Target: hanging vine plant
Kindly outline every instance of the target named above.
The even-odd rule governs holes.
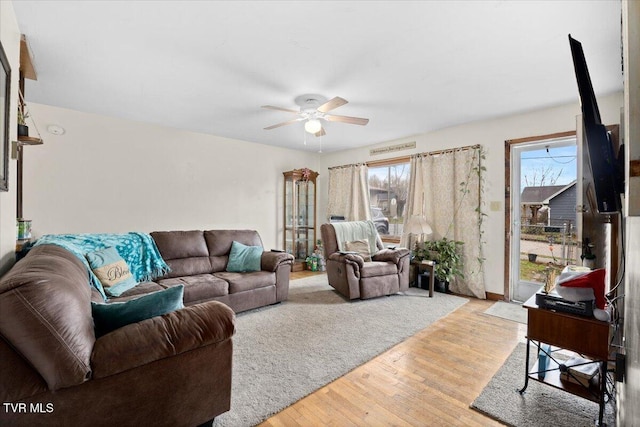
[[[478,204],[474,209],[477,214],[477,218],[479,253],[477,260],[480,272],[482,270],[485,259],[483,252],[483,247],[485,243],[483,224],[484,220],[487,215],[484,211],[484,196],[485,176],[486,168],[483,163],[486,158],[486,153],[483,146],[478,145],[473,148],[473,156],[471,161],[471,165],[464,181],[459,183],[460,189],[462,196],[459,200],[454,212],[454,219],[462,206],[463,201],[470,192],[471,179],[475,174],[478,178],[479,194]],[[449,234],[453,227],[453,218],[445,235]]]

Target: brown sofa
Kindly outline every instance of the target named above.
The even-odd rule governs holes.
[[[151,233],[161,255],[172,270],[164,277],[156,280],[157,283],[138,285],[135,289],[144,285],[139,291],[150,289],[161,289],[180,284],[184,285],[184,305],[196,304],[203,301],[216,300],[224,303],[231,307],[236,313],[286,300],[288,296],[290,273],[294,257],[288,253],[265,251],[261,256],[261,271],[238,273],[225,271],[233,240],[248,246],[263,246],[261,239],[256,230],[211,230],[205,231],[193,230],[191,231],[164,231]],[[123,297],[130,297],[131,293],[125,293]]]
[[[230,409],[232,350],[235,316],[228,306],[216,301],[201,303],[128,325],[96,339],[90,301],[92,297],[87,270],[79,259],[65,249],[52,245],[42,245],[34,248],[0,280],[0,426],[49,426],[53,425],[130,426],[134,425],[175,426],[197,426]]]
[[[334,223],[321,224],[321,233],[326,261],[326,267],[329,284],[341,294],[349,299],[365,299],[388,295],[409,290],[409,274],[410,252],[407,248],[385,249],[373,225],[370,227],[375,239],[377,252],[371,255],[371,261],[367,261],[359,254],[340,251]]]

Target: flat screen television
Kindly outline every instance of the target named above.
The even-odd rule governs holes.
[[[569,39],[581,104],[583,120],[583,136],[588,157],[591,175],[598,213],[609,214],[620,212],[621,208],[621,202],[620,193],[624,192],[623,175],[608,131],[602,123],[597,103],[581,43],[569,35]],[[621,148],[620,153],[624,153]]]

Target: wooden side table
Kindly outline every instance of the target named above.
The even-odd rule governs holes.
[[[420,274],[425,272],[429,272],[429,297],[433,297],[434,290],[435,284],[435,278],[434,265],[433,261],[424,260],[420,261],[412,261],[411,265],[415,266],[416,270],[416,287],[420,279],[419,278]]]
[[[612,328],[610,324],[596,319],[541,308],[535,303],[535,294],[522,305],[528,312],[526,361],[525,366],[525,384],[519,393],[524,393],[531,379],[595,402],[599,404],[599,425],[602,425],[604,411],[607,374],[607,365],[610,352],[610,339]],[[563,363],[555,360],[552,353],[541,347],[542,343],[581,354],[599,364],[600,381],[598,386],[592,385],[586,387],[582,385],[560,380],[561,370],[565,369]],[[539,367],[537,362],[529,369],[529,349],[531,341],[535,343],[538,353],[542,352],[550,359],[547,367]]]

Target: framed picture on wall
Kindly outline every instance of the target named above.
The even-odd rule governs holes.
[[[8,191],[9,133],[10,103],[11,71],[8,60],[1,42],[0,45],[0,133],[0,191]]]

